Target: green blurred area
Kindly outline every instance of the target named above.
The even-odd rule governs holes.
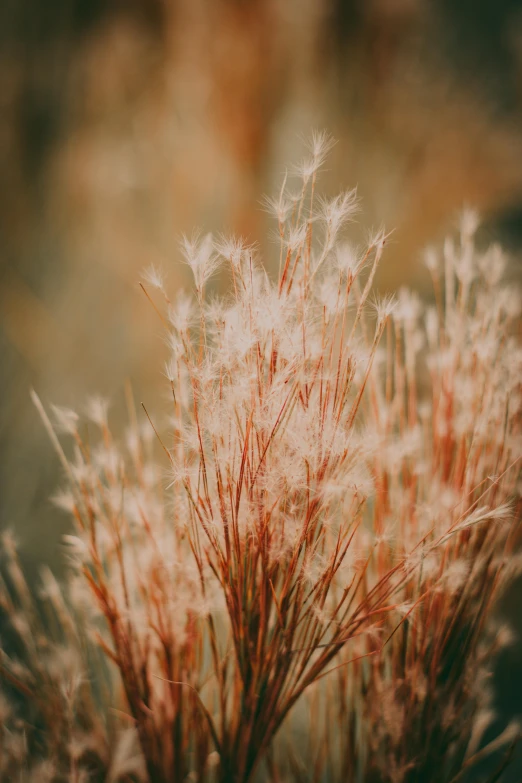
[[[411,283],[422,289],[428,284],[420,259],[422,247],[441,240],[464,205],[476,206],[484,218],[483,241],[500,240],[513,254],[512,275],[517,276],[522,237],[522,3],[509,0],[173,0],[5,0],[0,7],[0,349],[0,527],[12,527],[20,542],[24,560],[34,572],[42,561],[58,567],[64,521],[47,499],[60,481],[57,462],[28,396],[34,386],[44,401],[80,407],[89,394],[100,393],[113,399],[116,421],[123,420],[123,389],[126,378],[151,410],[161,405],[164,346],[157,318],[137,287],[141,269],[153,262],[167,270],[172,288],[190,283],[185,269],[179,265],[178,237],[194,227],[243,233],[268,256],[274,250],[267,237],[272,225],[260,206],[261,195],[275,191],[287,165],[298,162],[312,128],[327,128],[338,141],[320,185],[328,193],[357,185],[363,208],[352,235],[357,241],[382,224],[396,229],[378,280],[385,290]],[[520,650],[509,666],[520,666]]]

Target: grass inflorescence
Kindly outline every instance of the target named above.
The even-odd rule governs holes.
[[[129,427],[121,443],[110,429],[106,404],[96,399],[88,405],[89,434],[75,412],[55,407],[49,414],[35,394],[33,398],[62,462],[66,483],[55,499],[73,518],[74,530],[65,539],[72,573],[62,588],[46,571],[38,597],[28,590],[10,537],[4,537],[8,565],[0,601],[10,640],[0,659],[5,695],[0,697],[0,768],[3,780],[246,783],[253,780],[336,781],[460,781],[482,756],[517,739],[518,727],[511,726],[487,748],[480,742],[493,717],[488,675],[495,653],[510,637],[506,629],[495,632],[492,619],[498,595],[520,569],[518,475],[521,350],[514,334],[519,302],[517,294],[502,284],[503,258],[497,247],[481,253],[474,247],[475,216],[465,212],[457,238],[425,256],[434,283],[434,305],[427,308],[415,294],[400,290],[396,298],[374,298],[374,277],[388,238],[384,230],[374,234],[362,250],[345,241],[342,230],[358,209],[354,190],[326,200],[316,194],[318,171],[332,143],[325,134],[315,134],[292,191],[286,176],[279,196],[266,202],[277,220],[278,259],[275,279],[244,240],[198,235],[182,240],[181,255],[194,274],[194,294],[171,297],[161,272],[151,269],[141,284],[167,330],[170,357],[164,372],[171,402],[167,426],[158,426],[151,411],[137,409],[128,391]],[[208,280],[222,266],[230,281],[225,298],[208,295]]]

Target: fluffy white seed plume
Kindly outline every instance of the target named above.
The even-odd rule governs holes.
[[[313,131],[311,139],[307,144],[310,155],[295,167],[295,171],[303,180],[306,183],[316,174],[322,166],[329,152],[336,143],[332,136],[324,131]]]
[[[88,399],[85,407],[85,411],[88,418],[94,423],[101,428],[106,427],[108,422],[109,401],[99,396],[93,396]]]
[[[148,268],[143,272],[143,277],[144,281],[156,289],[163,291],[165,287],[165,277],[163,272],[158,266],[154,264],[150,264]]]
[[[321,202],[321,210],[320,214],[328,233],[328,243],[333,247],[339,232],[343,225],[355,215],[358,210],[357,190],[354,189],[340,194],[332,199],[323,199]]]
[[[181,245],[182,256],[191,269],[194,277],[195,285],[198,296],[201,298],[205,284],[218,268],[221,262],[220,254],[215,251],[212,234],[208,233],[202,237],[198,234],[194,234],[190,239],[186,236],[182,238]]]
[[[53,405],[52,408],[56,425],[58,431],[65,434],[75,435],[77,432],[79,417],[77,413],[71,409],[60,406]]]

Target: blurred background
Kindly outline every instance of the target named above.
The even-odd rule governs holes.
[[[126,378],[152,411],[161,396],[162,344],[160,323],[137,287],[141,269],[153,262],[168,270],[172,288],[187,282],[186,271],[179,266],[178,237],[196,226],[242,233],[270,253],[266,236],[270,225],[259,204],[262,194],[275,191],[287,164],[297,162],[312,128],[325,128],[338,139],[321,182],[327,194],[357,184],[363,207],[355,237],[383,224],[396,230],[380,273],[379,286],[389,290],[404,284],[428,285],[420,259],[422,247],[440,240],[464,205],[476,206],[483,217],[482,239],[500,241],[511,252],[513,276],[522,250],[522,3],[518,0],[45,0],[2,0],[0,10],[0,527],[11,526],[20,542],[25,563],[34,574],[42,561],[58,567],[65,521],[48,501],[59,480],[58,466],[28,394],[34,386],[44,401],[77,407],[92,393],[107,395],[120,409]],[[507,652],[497,675],[505,714],[522,711],[519,648]],[[506,601],[507,612],[516,616],[520,590]]]

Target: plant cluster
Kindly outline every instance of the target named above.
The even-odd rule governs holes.
[[[5,694],[1,699],[0,764],[3,780],[117,781],[246,783],[255,780],[383,782],[460,781],[483,754],[515,740],[519,729],[512,725],[486,749],[480,743],[492,716],[487,680],[495,652],[510,639],[507,630],[492,631],[492,615],[498,595],[519,570],[520,507],[517,498],[521,351],[513,331],[520,303],[516,292],[502,284],[504,260],[497,247],[481,253],[474,247],[475,215],[465,212],[457,239],[425,257],[434,281],[435,304],[426,308],[416,295],[401,290],[396,298],[372,298],[374,277],[388,237],[379,230],[362,250],[343,240],[342,229],[358,209],[355,191],[324,200],[316,195],[317,175],[332,142],[323,134],[313,136],[308,159],[299,166],[295,192],[285,179],[278,198],[266,202],[277,219],[278,273],[274,279],[244,240],[198,235],[183,240],[181,251],[194,276],[194,292],[170,298],[161,273],[150,269],[141,285],[167,329],[170,357],[165,370],[170,399],[167,425],[161,427],[147,410],[138,414],[129,391],[129,428],[122,443],[110,431],[106,404],[93,399],[86,414],[100,434],[95,442],[75,412],[55,407],[50,417],[35,394],[33,398],[62,462],[67,486],[54,500],[71,514],[76,531],[65,537],[72,573],[62,589],[47,571],[40,597],[30,595],[10,537],[5,538],[8,565],[0,603],[10,639],[0,657]],[[208,281],[221,265],[230,276],[226,297],[208,295]],[[70,438],[71,448],[62,446],[57,431]]]

